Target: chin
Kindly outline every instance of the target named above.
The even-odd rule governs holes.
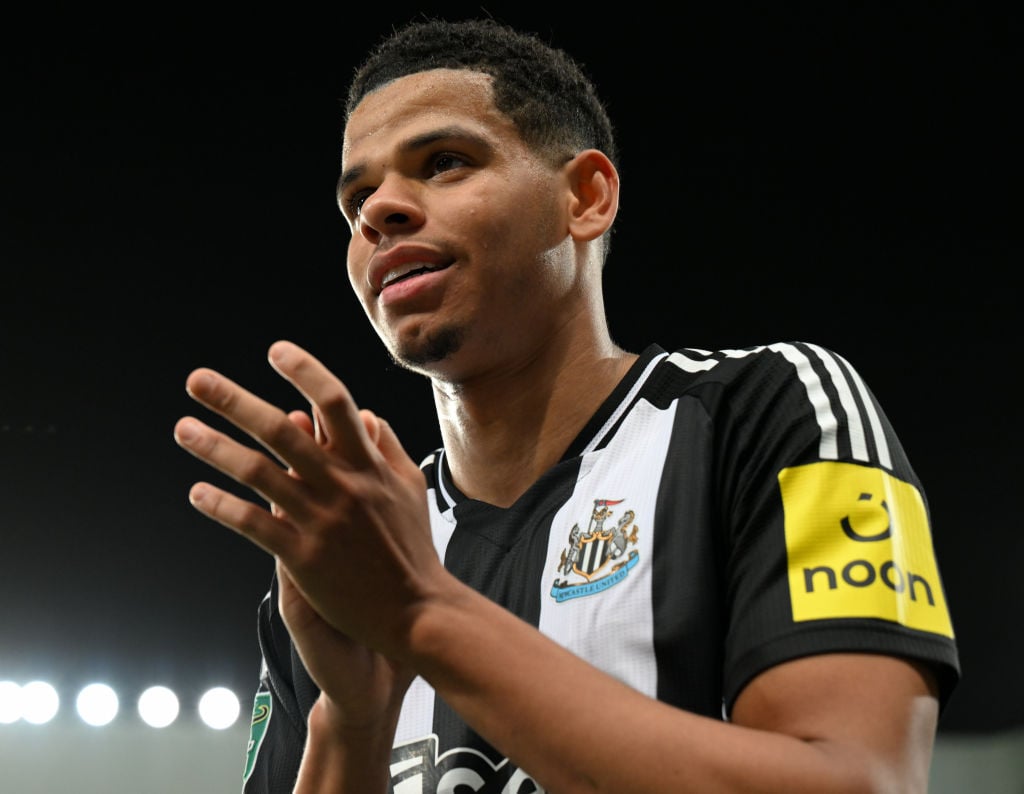
[[[392,357],[397,364],[408,369],[430,375],[438,369],[437,365],[447,361],[459,351],[463,344],[464,334],[461,328],[441,328],[422,339],[417,339],[409,343],[396,345],[391,350]]]

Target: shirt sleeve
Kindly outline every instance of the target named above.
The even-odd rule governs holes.
[[[932,540],[929,511],[924,492],[887,417],[856,371],[837,354],[812,344],[776,345],[749,359],[742,375],[731,384],[718,419],[729,430],[721,434],[720,458],[726,497],[728,559],[726,565],[729,611],[724,686],[727,710],[749,680],[768,667],[802,656],[830,652],[882,653],[920,660],[935,670],[944,706],[959,676],[957,649]]]

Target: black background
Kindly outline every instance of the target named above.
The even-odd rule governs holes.
[[[357,400],[390,418],[415,458],[439,443],[428,385],[391,365],[347,286],[344,261],[348,230],[334,204],[344,86],[358,59],[389,27],[435,7],[394,4],[315,13],[296,10],[237,15],[150,7],[144,13],[26,12],[3,25],[0,174],[0,678],[50,677],[67,690],[100,676],[129,688],[160,682],[188,691],[219,683],[250,693],[258,671],[254,612],[270,581],[270,558],[188,507],[187,487],[209,473],[171,441],[176,418],[197,411],[182,387],[192,367],[212,365],[289,409],[301,402],[266,366],[265,348],[278,337],[305,344],[347,381]],[[1017,19],[970,3],[851,5],[719,5],[710,10],[579,7],[554,12],[445,3],[446,16],[488,13],[538,33],[577,56],[602,89],[619,132],[624,194],[605,285],[613,334],[624,347],[728,347],[801,339],[834,348],[859,368],[893,422],[925,487],[966,677],[942,719],[944,731],[991,731],[1021,725],[1022,534],[1018,517],[1020,423],[1017,412],[1019,211],[1010,212],[1019,188]]]

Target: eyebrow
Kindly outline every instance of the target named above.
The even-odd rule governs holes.
[[[459,125],[451,125],[426,131],[410,138],[402,143],[398,148],[399,154],[409,154],[428,147],[441,140],[452,139],[460,139],[468,142],[489,152],[493,150],[493,146],[486,138]],[[350,183],[359,179],[366,170],[366,165],[357,165],[343,171],[339,178],[337,185],[337,192],[339,196]]]

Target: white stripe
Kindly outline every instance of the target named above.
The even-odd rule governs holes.
[[[725,349],[718,351],[720,355],[722,355],[727,358],[744,358],[759,352],[764,349],[764,346],[756,346],[758,347],[734,349]]]
[[[425,680],[417,676],[409,687],[404,699],[393,743],[393,746],[428,736],[433,732],[433,712],[435,696],[435,691]]]
[[[809,401],[814,409],[815,414],[821,433],[819,448],[819,457],[826,459],[838,459],[837,433],[838,422],[833,412],[827,395],[818,376],[814,371],[808,358],[791,344],[777,343],[769,346],[770,350],[780,353],[795,366],[797,374],[805,387]]]
[[[852,453],[853,457],[858,460],[869,461],[869,455],[862,418],[857,406],[849,383],[843,371],[839,366],[833,354],[818,345],[807,343],[808,347],[816,352],[831,376],[838,393],[842,405],[847,415]]]
[[[663,353],[654,357],[630,390],[598,432],[593,436],[581,455],[585,458],[587,454],[593,451],[596,446],[606,435],[632,403],[633,400],[653,370],[667,355]]]
[[[455,504],[455,500],[445,487],[444,467],[443,463],[445,452],[443,447],[436,456],[435,464],[436,470],[435,477],[440,493],[445,505],[446,510],[450,510]]]
[[[420,739],[431,734],[433,730],[432,718],[435,693],[432,687],[418,676],[413,682],[404,699],[394,743],[396,745],[403,742]],[[454,508],[450,506],[443,512],[438,511],[435,488],[428,488],[427,493],[432,538],[436,552],[443,561],[455,527]],[[439,475],[437,481],[442,479]],[[440,465],[440,460],[435,462]]]
[[[671,354],[667,360],[682,370],[688,372],[698,372],[710,370],[716,366],[718,362],[714,359],[710,359],[698,360],[689,358],[678,351]],[[694,351],[703,353],[704,351]]]
[[[574,492],[555,515],[550,530],[546,570],[539,583],[541,606],[538,626],[541,632],[609,674],[652,697],[657,695],[657,672],[653,647],[652,576],[653,532],[658,494],[678,403],[675,399],[666,410],[660,410],[641,398],[606,447],[589,453],[581,467]],[[629,510],[634,511],[638,540],[629,549],[638,553],[638,561],[625,578],[603,592],[558,602],[551,594],[553,581],[562,577],[557,568],[574,523],[585,529],[594,509],[594,499],[622,499],[609,520],[611,526]],[[597,551],[595,542],[583,550],[587,555]]]
[[[873,400],[866,386],[858,372],[844,359],[840,356],[840,360],[842,360],[848,369],[860,394],[868,416],[880,463],[887,468],[892,468],[891,454],[885,437],[883,428]]]

